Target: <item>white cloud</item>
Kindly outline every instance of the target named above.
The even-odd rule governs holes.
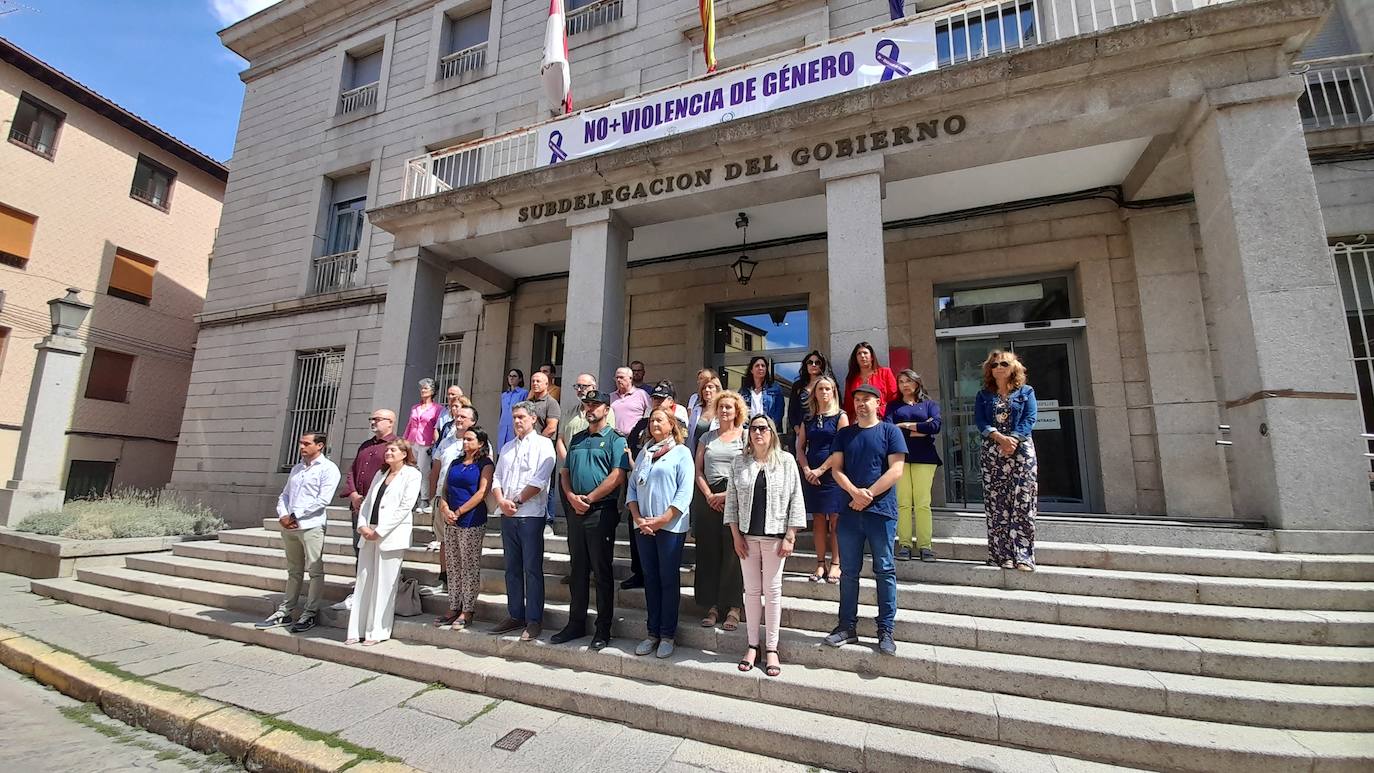
[[[273,4],[278,0],[209,0],[209,4],[212,11],[221,24],[230,25],[239,21]]]

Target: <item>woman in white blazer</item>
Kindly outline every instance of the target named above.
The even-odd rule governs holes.
[[[413,525],[412,511],[420,495],[421,474],[415,466],[415,454],[410,444],[402,438],[389,442],[384,451],[385,466],[376,474],[357,514],[356,529],[363,539],[358,559],[354,602],[349,619],[347,644],[375,645],[390,637],[394,614],[396,589],[405,550],[411,546]]]

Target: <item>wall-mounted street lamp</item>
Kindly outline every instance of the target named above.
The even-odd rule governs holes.
[[[47,302],[50,308],[50,319],[52,327],[52,334],[59,336],[73,336],[86,317],[92,306],[79,300],[77,288],[67,288],[67,294],[64,298],[52,299]]]
[[[731,264],[731,268],[738,282],[742,285],[747,285],[751,279],[758,262],[753,260],[744,252],[744,248],[747,243],[747,230],[749,223],[749,219],[746,213],[740,211],[735,222],[736,229],[742,229],[741,254],[737,260]]]

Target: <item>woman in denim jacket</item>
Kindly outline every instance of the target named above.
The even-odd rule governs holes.
[[[1037,414],[1037,403],[1033,388],[1026,384],[1026,369],[1013,352],[993,350],[982,365],[983,387],[976,396],[974,418],[983,440],[979,456],[984,491],[983,495],[988,531],[988,564],[1025,571],[1034,571],[1034,539],[1038,492],[1036,454],[1031,436]]]

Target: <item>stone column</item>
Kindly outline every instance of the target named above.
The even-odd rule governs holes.
[[[35,346],[38,353],[32,377],[13,475],[0,491],[0,525],[12,527],[34,513],[62,508],[65,496],[60,484],[64,473],[68,444],[67,431],[71,423],[80,378],[82,359],[87,350],[79,339],[65,330],[47,336]]]
[[[1233,513],[1228,475],[1222,449],[1216,445],[1218,416],[1214,375],[1189,210],[1179,209],[1129,211],[1127,223],[1137,281],[1150,390],[1166,509],[1168,515],[1229,518]]]
[[[403,431],[410,406],[418,401],[417,380],[435,375],[446,275],[444,260],[421,248],[407,248],[394,251],[389,257],[388,284],[382,333],[373,390],[373,408],[390,408],[398,412],[397,433]],[[442,402],[442,394],[435,397]]]
[[[828,300],[830,325],[829,344],[830,357],[841,380],[851,349],[862,340],[870,342],[882,361],[887,364],[889,343],[887,325],[886,281],[881,208],[884,191],[882,178],[883,157],[874,155],[840,162],[821,169],[820,176],[826,187]]]
[[[624,365],[624,340],[626,297],[625,282],[628,245],[632,233],[612,210],[601,210],[570,215],[567,220],[572,234],[571,243],[563,366],[565,389],[580,372],[593,373],[603,391],[610,390],[615,368]]]
[[[1296,100],[1302,81],[1286,77],[1211,90],[1183,131],[1192,170],[1216,352],[1219,359],[1225,417],[1232,428],[1233,508],[1238,515],[1264,518],[1276,529],[1374,529],[1367,464],[1358,435],[1363,427],[1341,297],[1335,280]]]
[[[484,301],[476,337],[470,396],[479,412],[481,424],[493,437],[499,424],[501,403],[500,395],[505,386],[505,378],[512,303],[512,298],[508,297],[500,300]]]

